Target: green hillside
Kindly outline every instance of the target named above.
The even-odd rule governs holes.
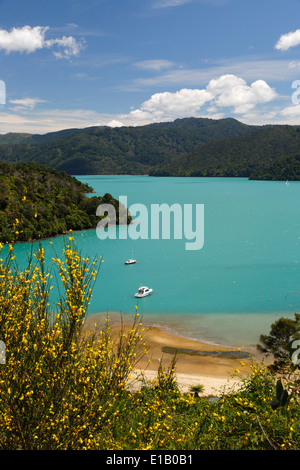
[[[93,174],[148,174],[154,176],[204,176],[247,177],[253,179],[279,179],[300,180],[298,160],[296,156],[300,154],[300,126],[279,125],[275,126],[248,126],[232,118],[218,120],[199,118],[184,118],[171,122],[151,124],[146,126],[113,128],[107,127],[92,127],[84,129],[68,129],[43,135],[9,134],[0,136],[0,160],[6,162],[36,162],[74,175]]]
[[[262,165],[251,173],[250,179],[263,180],[281,180],[300,181],[300,153],[291,157],[286,157],[280,158],[274,162],[270,163],[271,164]]]
[[[119,201],[115,200],[110,194],[106,194],[102,197],[89,197],[85,194],[93,192],[92,188],[80,182],[75,178],[63,172],[35,164],[9,164],[0,162],[0,242],[21,241],[27,241],[62,234],[70,230],[77,230],[94,228],[100,220],[96,215],[96,209],[102,203],[109,203],[115,206],[118,224],[118,213]],[[127,223],[132,219],[128,214]]]
[[[241,177],[248,177],[252,179],[281,179],[300,180],[299,161],[296,156],[300,151],[300,126],[275,126],[268,128],[263,128],[250,134],[230,139],[222,139],[200,146],[182,158],[176,158],[172,162],[161,166],[152,171],[152,175],[176,176]]]
[[[217,139],[240,136],[259,129],[254,126],[248,126],[233,119],[225,119],[219,120],[190,118],[177,120],[170,123],[161,123],[138,127],[111,128],[107,127],[94,127],[81,130],[71,130],[47,134],[43,136],[33,135],[26,138],[26,143],[20,143],[20,136],[16,135],[16,144],[0,144],[0,160],[10,162],[37,162],[75,175],[84,174],[148,174],[151,170],[167,163],[176,158],[182,158],[199,146]]]

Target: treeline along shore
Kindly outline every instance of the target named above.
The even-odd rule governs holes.
[[[88,196],[87,193],[93,193],[93,189],[65,172],[34,163],[18,163],[12,164],[0,162],[0,242],[18,241],[25,242],[54,236],[65,233],[71,230],[79,230],[95,228],[100,219],[96,214],[97,208],[102,204],[111,204],[116,209],[116,223],[119,224],[119,201],[107,193],[102,196]],[[131,216],[127,211],[127,223],[131,222]]]

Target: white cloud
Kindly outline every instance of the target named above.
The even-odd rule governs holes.
[[[217,79],[212,79],[207,86],[207,90],[214,96],[215,104],[219,107],[234,107],[233,112],[237,114],[244,114],[258,104],[269,102],[277,96],[276,92],[263,80],[258,80],[254,82],[249,86],[244,79],[230,74],[221,76]]]
[[[83,47],[82,43],[78,43],[75,39],[75,38],[71,36],[67,37],[65,36],[61,39],[53,39],[45,41],[45,45],[48,47],[51,47],[56,44],[57,45],[64,50],[58,52],[54,52],[55,57],[58,58],[69,58],[72,56],[77,56]]]
[[[123,127],[124,125],[123,123],[117,120],[111,120],[113,121],[109,121],[106,125],[110,127]]]
[[[141,69],[159,71],[163,69],[170,68],[174,65],[174,63],[168,60],[160,59],[156,59],[158,60],[147,60],[135,63],[135,66]]]
[[[267,60],[260,60],[256,59],[248,60],[243,60],[231,59],[229,60],[221,61],[211,64],[205,64],[205,67],[192,69],[180,69],[162,70],[162,73],[145,78],[136,78],[129,84],[122,87],[123,90],[138,91],[148,88],[157,87],[168,87],[172,86],[180,87],[183,83],[185,87],[205,86],[207,82],[216,77],[229,74],[239,76],[249,81],[256,81],[258,77],[264,77],[265,80],[283,82],[299,78],[297,64],[288,59]]]
[[[298,124],[299,126],[300,114],[300,104],[295,104],[297,105],[292,105],[285,108],[280,111],[280,115],[284,117],[288,122],[294,124]]]
[[[78,42],[71,36],[67,37],[50,39],[46,40],[45,37],[46,32],[51,28],[47,27],[39,26],[32,27],[27,25],[20,28],[12,28],[11,31],[0,29],[0,50],[4,50],[7,53],[15,52],[26,53],[32,53],[45,47],[50,48],[56,45],[64,50],[58,52],[54,50],[54,55],[58,58],[69,58],[78,55],[84,44]]]
[[[194,0],[159,0],[155,2],[153,6],[155,8],[161,8],[179,6],[190,2]]]
[[[292,47],[294,47],[300,44],[300,28],[296,30],[282,35],[275,45],[276,50],[281,50],[285,51]]]
[[[44,38],[46,31],[50,28],[46,27],[37,26],[32,28],[29,26],[25,26],[21,28],[12,28],[11,32],[1,29],[0,32],[0,49],[4,49],[7,53],[14,52],[24,52],[31,53],[35,51],[44,47]]]
[[[226,0],[156,0],[153,5],[153,8],[160,8],[175,7],[183,5],[189,3],[197,1],[198,3],[202,3],[212,5],[222,5],[228,1]]]
[[[134,117],[137,121],[148,119],[153,122],[157,121],[161,119],[176,117],[180,117],[188,115],[195,114],[206,102],[210,101],[213,97],[210,93],[203,89],[202,90],[196,89],[182,89],[174,93],[166,92],[153,94],[150,99],[144,102],[139,109],[131,112],[129,116]]]
[[[200,89],[182,89],[173,93],[169,92],[157,93],[151,96],[151,98],[143,103],[139,109],[131,111],[130,117],[137,121],[143,121],[147,120],[153,122],[161,120],[194,115],[204,111],[202,106],[209,104],[209,109],[215,113],[220,113],[225,108],[232,108],[233,114],[244,114],[258,105],[271,101],[277,97],[277,93],[263,80],[257,80],[248,86],[245,80],[234,75],[227,74],[215,79],[210,80],[206,88]]]
[[[43,103],[47,101],[43,100],[42,100],[38,98],[22,98],[24,99],[20,99],[10,100],[9,102],[16,106],[19,109],[32,109],[39,103]]]
[[[248,85],[244,79],[234,75],[225,75],[210,80],[206,87],[199,89],[193,89],[183,88],[175,92],[169,92],[155,93],[137,108],[123,114],[105,114],[90,110],[83,110],[35,109],[35,105],[43,101],[37,98],[27,98],[9,101],[14,107],[4,114],[0,114],[0,133],[13,132],[43,133],[63,129],[105,125],[112,127],[144,125],[155,122],[171,121],[177,118],[190,117],[206,117],[217,119],[227,116],[237,115],[237,118],[247,123],[266,123],[271,120],[297,120],[300,107],[283,110],[277,109],[272,114],[268,108],[259,106],[267,103],[278,97],[276,92],[263,80],[258,80]]]
[[[101,114],[91,110],[79,109],[52,109],[48,110],[38,109],[28,109],[28,111],[16,109],[15,112],[0,112],[0,134],[4,134],[10,132],[22,132],[43,134],[49,132],[72,128],[83,128],[98,125],[108,125],[107,123],[113,119],[112,115]]]

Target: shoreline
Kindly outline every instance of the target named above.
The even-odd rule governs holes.
[[[269,334],[271,329],[271,325],[281,317],[294,319],[294,313],[283,311],[277,311],[275,312],[216,312],[182,313],[176,312],[173,314],[169,312],[163,313],[155,312],[139,313],[142,322],[145,327],[155,326],[162,330],[181,337],[203,343],[216,346],[228,347],[234,349],[238,348],[250,350],[252,353],[257,351],[256,345],[260,342],[260,334]],[[87,319],[98,318],[109,316],[111,325],[119,324],[121,320],[125,323],[131,323],[134,316],[133,310],[129,312],[119,311],[94,312],[87,315]]]
[[[161,361],[163,369],[167,370],[176,352],[176,377],[179,388],[182,392],[188,392],[191,386],[200,384],[204,385],[204,395],[214,395],[222,389],[236,387],[243,377],[251,373],[251,362],[268,362],[253,348],[247,348],[243,349],[214,344],[182,336],[175,332],[164,329],[157,326],[142,323],[142,327],[145,331],[142,336],[148,352],[137,362],[131,383],[133,389],[139,388],[144,381],[149,382],[156,377],[158,367]],[[125,318],[116,312],[112,314],[100,313],[87,316],[85,327],[86,331],[93,330],[95,322],[99,328],[108,316],[112,332],[118,335],[122,329],[128,331],[133,326],[133,319]],[[234,377],[238,372],[240,377]],[[242,356],[246,353],[246,358]],[[143,378],[141,382],[139,376]]]

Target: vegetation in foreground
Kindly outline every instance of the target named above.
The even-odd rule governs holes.
[[[156,380],[149,384],[145,383],[137,392],[130,385],[130,376],[141,354],[145,353],[142,324],[138,312],[134,315],[132,327],[129,331],[123,331],[115,338],[107,320],[103,327],[98,326],[90,335],[84,334],[84,324],[95,278],[99,270],[99,261],[83,258],[77,251],[71,235],[66,243],[61,260],[56,254],[52,259],[54,271],[58,271],[64,293],[54,305],[51,301],[52,272],[46,270],[43,248],[33,254],[25,271],[20,271],[15,262],[13,245],[1,247],[3,257],[0,261],[0,339],[5,347],[5,358],[0,365],[0,449],[60,450],[97,449],[103,450],[144,449],[160,450],[247,449],[273,450],[300,449],[299,366],[288,358],[284,375],[276,375],[262,364],[253,363],[251,374],[243,378],[239,391],[224,391],[213,402],[210,398],[180,393],[176,381],[176,364],[175,357],[168,370],[158,367]]]

